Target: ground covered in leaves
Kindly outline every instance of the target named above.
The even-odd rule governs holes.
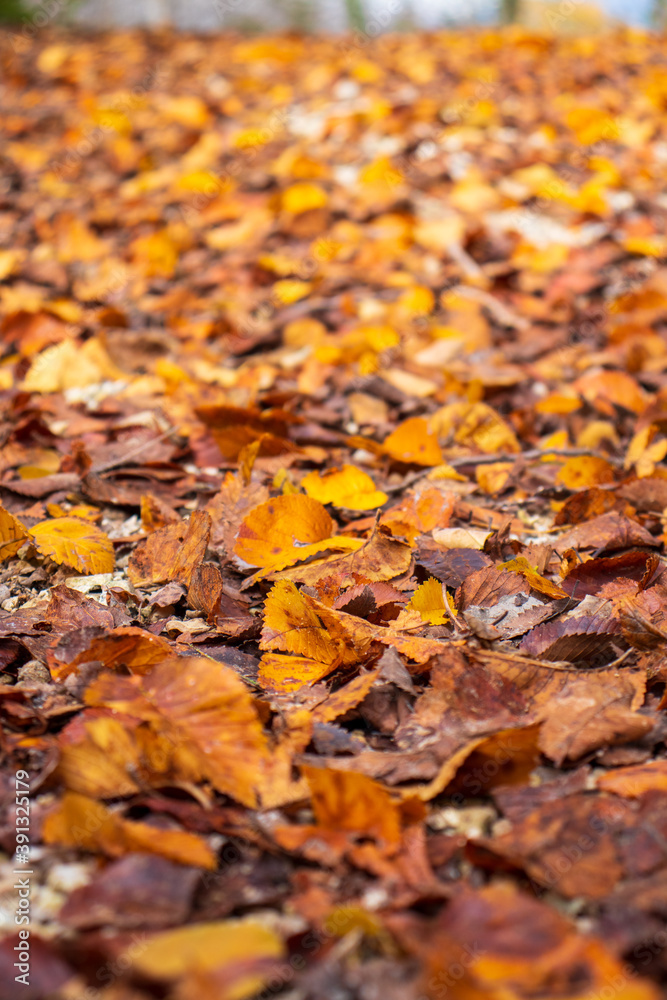
[[[667,975],[667,770],[665,708],[667,446],[666,79],[665,42],[630,30],[597,40],[551,40],[513,32],[320,40],[120,34],[89,37],[7,31],[0,40],[4,83],[0,228],[1,390],[0,530],[3,912],[0,997],[101,1000],[248,1000],[257,995],[303,1000],[512,1000],[520,998],[655,1000]],[[30,871],[30,986],[15,982],[17,871]],[[30,786],[30,828],[14,784],[16,774]]]

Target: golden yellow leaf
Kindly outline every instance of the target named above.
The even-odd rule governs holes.
[[[19,520],[3,507],[0,506],[0,561],[8,559],[15,555],[28,538],[28,533],[26,529]]]
[[[306,297],[311,291],[313,287],[311,282],[288,278],[275,282],[272,289],[272,295],[280,304],[289,305],[298,301]]]
[[[217,972],[224,973],[224,985],[214,994],[226,1000],[243,1000],[260,992],[268,974],[261,967],[270,959],[279,959],[284,953],[283,943],[274,931],[257,920],[243,919],[191,924],[160,933],[143,942],[140,949],[133,947],[128,950],[128,960],[139,973],[154,979],[176,979],[198,973],[203,974]],[[253,959],[258,965],[256,972],[252,967]]]
[[[508,480],[514,464],[510,462],[499,462],[488,465],[478,465],[476,469],[476,479],[478,484],[483,491],[488,494],[493,495],[503,490]]]
[[[387,494],[376,490],[374,482],[369,475],[352,465],[345,465],[340,470],[332,469],[321,475],[315,470],[307,474],[300,483],[307,495],[325,504],[331,503],[335,506],[356,510],[368,510],[377,508],[387,501]]]
[[[435,303],[435,297],[431,289],[423,286],[414,286],[401,294],[396,304],[399,311],[408,317],[426,316],[433,310]]]
[[[423,621],[434,625],[443,624],[449,617],[447,606],[445,601],[442,583],[434,577],[430,577],[416,589],[408,605],[408,609],[413,609],[418,611]]]
[[[579,489],[614,483],[615,479],[613,467],[604,459],[596,456],[573,456],[566,461],[559,470],[556,476],[556,482],[565,486],[570,489]]]
[[[284,210],[296,215],[314,209],[326,206],[328,202],[328,196],[325,190],[318,185],[310,182],[303,181],[293,184],[282,193],[282,206]]]
[[[667,236],[656,234],[649,237],[628,237],[623,240],[623,247],[630,253],[646,256],[661,257],[667,256]]]
[[[558,586],[545,578],[537,572],[536,568],[532,567],[525,556],[518,556],[513,559],[497,565],[498,570],[506,570],[521,574],[528,582],[532,588],[545,595],[554,598],[565,598],[569,595]]]
[[[86,574],[111,573],[115,562],[112,542],[102,530],[93,524],[74,517],[68,516],[40,522],[28,531],[40,554],[52,558],[57,564],[66,564]]]
[[[515,453],[520,451],[520,446],[515,434],[509,425],[502,419],[498,413],[485,403],[478,402],[471,405],[465,414],[455,433],[454,438],[456,442],[465,445],[473,445],[481,451],[488,454],[508,452]]]
[[[356,662],[356,656],[344,629],[330,620],[325,623],[314,608],[313,599],[301,593],[294,583],[288,580],[278,581],[267,597],[264,609],[264,624],[260,648],[267,650],[282,650],[330,665],[330,669],[343,662]]]
[[[93,385],[107,379],[117,379],[123,374],[113,363],[99,340],[92,338],[84,344],[79,344],[71,338],[67,338],[59,343],[48,347],[35,357],[23,381],[23,388],[28,392],[48,393]]]
[[[335,665],[329,662],[324,663],[308,657],[279,653],[266,652],[259,661],[258,682],[265,689],[281,693],[286,693],[297,690],[305,685],[311,685],[331,673]]]

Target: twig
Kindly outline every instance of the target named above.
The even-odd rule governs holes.
[[[597,457],[597,452],[591,449],[575,448],[571,449],[563,448],[548,448],[544,449],[531,449],[523,452],[504,455],[464,456],[453,458],[445,463],[455,468],[471,464],[475,465],[490,464],[498,462],[510,462],[520,460],[531,460],[547,459],[552,455],[560,457],[579,457],[586,456]],[[608,456],[604,459],[611,464],[621,465],[621,461]]]
[[[488,292],[473,286],[463,285],[454,289],[456,293],[479,302],[489,310],[500,325],[506,326],[521,330],[527,330],[530,326],[530,322],[524,317],[520,316]]]
[[[597,457],[597,453],[591,449],[582,449],[548,448],[544,450],[538,449],[532,449],[519,453],[505,454],[460,456],[449,459],[445,459],[443,463],[453,468],[458,468],[470,465],[475,466],[506,462],[513,462],[522,460],[531,461],[543,459],[549,461],[549,456],[566,457],[579,457],[586,456]],[[423,469],[405,478],[398,486],[385,486],[383,491],[390,494],[402,492],[402,491],[430,474],[431,469]],[[614,465],[621,466],[621,460],[606,456],[605,460]]]

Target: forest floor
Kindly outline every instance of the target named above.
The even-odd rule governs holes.
[[[0,1000],[268,1000],[658,1000],[667,981],[667,581],[664,549],[667,538],[667,75],[664,40],[628,29],[594,40],[544,38],[518,30],[364,38],[193,37],[165,32],[76,35],[29,27],[0,35],[3,80],[0,209],[0,554],[1,882]]]

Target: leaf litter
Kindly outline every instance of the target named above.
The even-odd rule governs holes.
[[[666,982],[667,775],[665,708],[667,445],[667,296],[664,119],[667,85],[661,39],[632,28],[595,39],[545,37],[517,28],[370,39],[173,35],[163,32],[0,37],[5,75],[1,201],[0,706],[3,746],[3,894],[12,894],[16,771],[31,775],[32,992],[14,981],[14,924],[0,943],[4,997],[97,995],[105,1000],[249,1000],[256,996],[495,1000],[658,1000]]]

